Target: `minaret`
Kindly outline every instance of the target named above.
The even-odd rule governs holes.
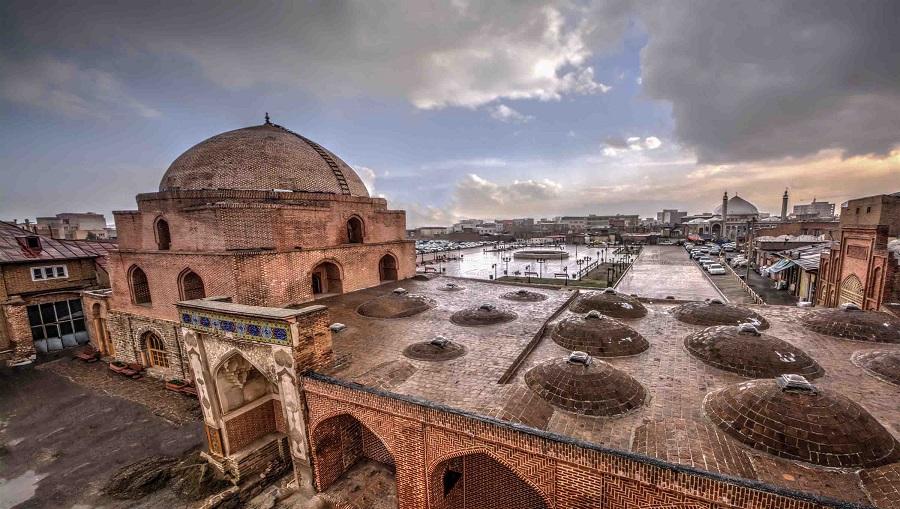
[[[789,194],[786,188],[782,200],[781,219],[783,221],[787,219],[787,214],[788,206]]]
[[[720,238],[724,239],[728,239],[726,232],[727,217],[728,199],[728,195],[726,190],[723,196],[722,210],[721,216],[722,214],[721,233]]]

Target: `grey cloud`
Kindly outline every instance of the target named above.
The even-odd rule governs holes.
[[[649,97],[671,101],[676,125],[675,133],[682,143],[695,149],[701,162],[718,163],[804,156],[829,148],[842,150],[845,156],[871,154],[886,155],[900,140],[900,2],[889,0],[850,2],[843,0],[802,0],[777,2],[655,2],[643,5],[640,12],[649,33],[649,42],[642,52],[643,89]]]

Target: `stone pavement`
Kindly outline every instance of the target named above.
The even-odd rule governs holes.
[[[721,299],[721,295],[703,273],[689,257],[688,253],[680,246],[667,246],[651,245],[645,246],[630,270],[623,276],[616,288],[623,293],[658,299],[664,299],[671,296],[678,300],[690,300]]]

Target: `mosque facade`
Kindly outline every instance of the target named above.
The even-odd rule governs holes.
[[[137,210],[114,212],[119,235],[119,250],[110,259],[111,294],[85,296],[89,304],[102,304],[104,321],[99,327],[107,329],[113,356],[126,363],[140,363],[160,377],[189,378],[188,362],[178,336],[179,319],[175,302],[225,294],[236,304],[276,307],[294,307],[326,296],[345,293],[414,275],[414,242],[405,240],[405,211],[389,210],[385,199],[370,197],[366,186],[352,168],[324,147],[269,120],[264,124],[219,134],[199,143],[176,159],[163,176],[158,192],[137,195]],[[261,337],[273,334],[269,330],[259,330]]]

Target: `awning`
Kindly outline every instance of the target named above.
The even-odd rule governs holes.
[[[788,259],[782,259],[777,262],[768,268],[767,271],[770,273],[777,273],[781,271],[786,269],[792,265],[792,260]]]

